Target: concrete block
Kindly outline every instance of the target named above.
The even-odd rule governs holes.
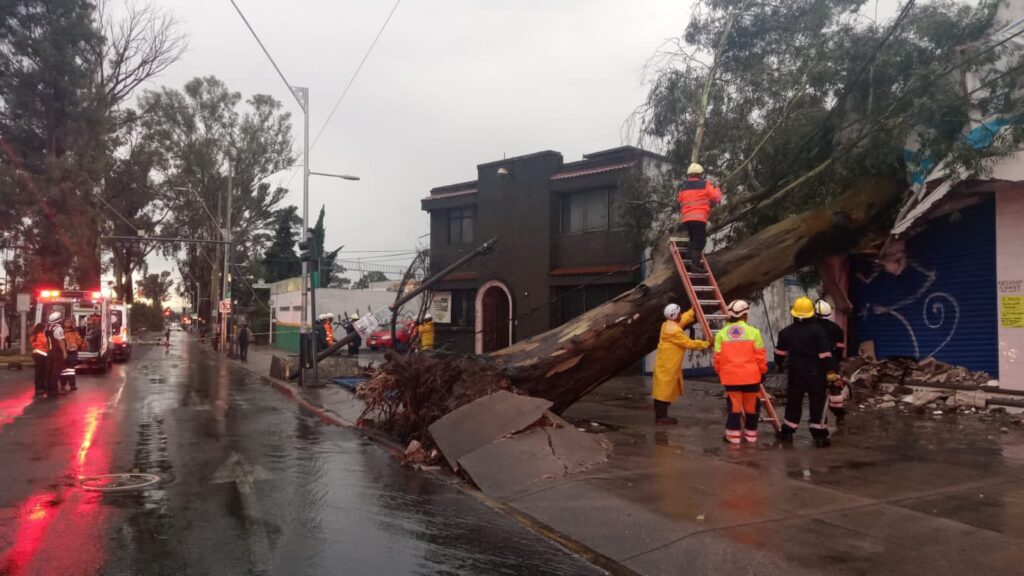
[[[270,367],[270,377],[282,380],[288,380],[290,374],[297,373],[299,369],[299,361],[297,355],[273,355]]]

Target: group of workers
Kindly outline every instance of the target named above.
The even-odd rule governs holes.
[[[702,350],[713,346],[713,366],[724,389],[727,407],[724,441],[730,444],[757,443],[764,375],[768,372],[767,352],[760,331],[747,323],[750,306],[745,300],[733,300],[727,307],[728,322],[715,335],[714,342],[691,339],[684,330],[696,320],[693,309],[683,313],[679,304],[668,304],[664,310],[665,321],[662,326],[657,351],[652,392],[656,425],[675,425],[679,420],[668,416],[668,406],[683,393],[682,364],[686,350]],[[827,447],[831,443],[826,411],[830,409],[838,424],[843,424],[848,390],[838,375],[838,365],[844,349],[844,331],[830,319],[833,310],[827,301],[802,297],[793,302],[790,312],[795,322],[780,331],[774,352],[774,361],[779,372],[788,373],[785,413],[777,438],[790,443],[801,422],[804,397],[808,397],[810,410],[807,424],[816,447]]]
[[[745,300],[734,300],[726,306],[727,324],[715,333],[714,342],[691,339],[684,330],[697,320],[693,309],[683,313],[679,304],[666,305],[658,345],[652,393],[656,425],[673,425],[679,422],[668,415],[668,406],[683,393],[682,365],[686,350],[703,350],[713,346],[713,366],[724,388],[727,412],[723,441],[733,445],[757,442],[764,376],[768,371],[768,358],[760,330],[747,323],[750,306]],[[788,372],[785,415],[776,436],[783,442],[791,442],[800,425],[804,398],[808,397],[810,410],[808,425],[815,447],[828,447],[831,443],[826,411],[831,410],[840,425],[845,417],[845,401],[850,394],[838,374],[838,364],[845,349],[845,335],[843,329],[829,318],[834,314],[828,301],[801,297],[794,301],[790,311],[794,323],[780,331],[774,350],[774,361],[779,372]],[[707,226],[712,208],[722,201],[722,191],[705,177],[703,167],[694,162],[687,170],[687,178],[679,186],[677,198],[680,208],[680,221],[688,236],[688,262],[696,269],[702,266],[707,237]]]
[[[409,338],[410,342],[418,342],[417,347],[422,350],[429,350],[434,348],[435,334],[434,320],[430,313],[426,313],[421,321],[413,325]],[[318,314],[317,325],[318,350],[324,350],[333,345],[336,341],[334,329],[335,317],[333,313]],[[352,335],[347,345],[348,355],[353,356],[358,355],[362,343],[362,339],[354,324],[359,321],[359,315],[353,314],[343,324],[347,336]]]
[[[60,395],[77,389],[76,370],[78,352],[86,348],[85,341],[79,332],[72,318],[65,319],[62,311],[56,310],[48,315],[46,324],[38,323],[32,328],[30,337],[34,367],[35,395],[54,399]]]

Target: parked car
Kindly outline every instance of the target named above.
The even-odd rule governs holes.
[[[389,348],[393,347],[392,337],[391,333],[390,326],[371,333],[366,342],[366,346],[374,351],[383,348]],[[396,327],[396,336],[399,343],[408,345],[411,340],[414,326],[414,321],[408,320],[404,322],[399,322]]]

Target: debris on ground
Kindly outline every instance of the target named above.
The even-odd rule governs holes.
[[[1024,412],[1024,399],[1005,397],[994,391],[997,382],[987,373],[952,365],[930,358],[918,361],[910,358],[898,358],[879,361],[871,358],[855,357],[843,361],[841,371],[843,378],[850,384],[854,397],[853,404],[862,409],[895,409],[906,413],[939,418],[955,414],[978,416],[982,421],[989,421],[1001,416],[1004,423],[1017,423],[1008,416]]]
[[[491,363],[480,357],[438,354],[398,354],[389,352],[384,363],[375,371],[369,381],[357,387],[357,396],[364,401],[365,407],[359,419],[359,425],[372,425],[404,442],[418,440],[428,449],[435,444],[428,433],[428,427],[443,416],[476,399],[498,391],[510,389],[509,381]]]

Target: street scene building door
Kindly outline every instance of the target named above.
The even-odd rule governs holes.
[[[510,295],[506,287],[497,281],[484,286],[481,290],[478,302],[478,314],[481,324],[478,328],[478,344],[479,352],[484,353],[495,351],[509,346],[511,342],[511,306]]]

